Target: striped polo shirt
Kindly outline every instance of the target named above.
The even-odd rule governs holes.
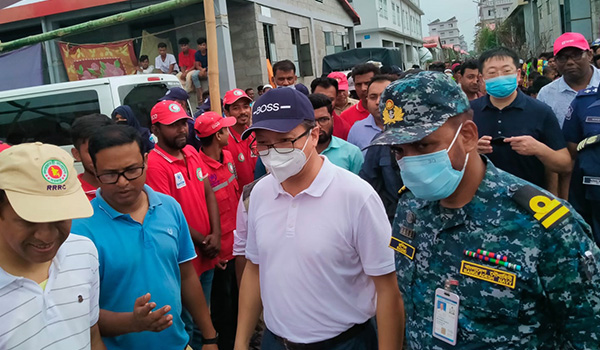
[[[90,349],[90,328],[97,323],[99,315],[98,300],[99,295],[98,254],[95,246],[87,237],[71,234],[60,247],[50,266],[46,287],[44,291],[39,284],[27,278],[14,276],[0,268],[0,349],[7,350],[43,349],[47,350],[80,349]]]

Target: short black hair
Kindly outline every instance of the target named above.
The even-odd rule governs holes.
[[[317,87],[321,87],[325,89],[328,89],[333,86],[335,88],[336,92],[336,94],[339,90],[338,83],[336,79],[325,77],[319,77],[314,79],[311,83],[310,88],[311,86],[311,93],[315,94],[314,93],[314,92]]]
[[[372,72],[375,76],[380,74],[380,69],[375,65],[371,63],[366,63],[364,64],[359,64],[354,67],[351,72],[353,79],[358,75],[362,75],[367,74]]]
[[[140,62],[147,60],[149,60],[149,57],[146,55],[141,55],[139,59]]]
[[[257,91],[263,91],[264,87],[264,85],[260,85],[257,87]]]
[[[293,62],[289,60],[283,60],[274,64],[272,68],[273,72],[273,75],[276,75],[277,71],[287,72],[292,71],[296,74],[296,68]]]
[[[206,147],[210,146],[214,142],[216,133],[214,133],[210,135],[205,137],[198,137],[199,140],[202,147]]]
[[[72,142],[75,148],[79,150],[79,147],[93,136],[100,128],[114,124],[114,121],[106,115],[98,113],[91,114],[82,116],[75,119],[71,126],[71,130],[70,130]]]
[[[312,105],[314,110],[324,107],[327,107],[327,109],[330,115],[333,113],[334,107],[332,102],[326,95],[319,93],[313,93],[309,95],[308,96],[308,97]]]
[[[189,45],[190,41],[187,37],[183,37],[179,39],[178,44],[181,45]]]
[[[445,63],[440,61],[438,61],[430,64],[429,69],[431,71],[435,71],[444,72],[445,68]]]
[[[477,60],[473,59],[466,61],[460,65],[460,74],[463,76],[466,70],[466,69],[470,69],[479,70],[479,65]]]
[[[5,191],[1,189],[0,190],[0,210],[4,204],[8,202]]]
[[[553,57],[553,52],[544,52],[539,55],[539,58],[544,57],[548,59],[552,57]]]
[[[462,65],[460,62],[459,64],[458,64],[452,69],[452,73],[455,74],[461,71]]]
[[[373,76],[369,82],[367,90],[368,90],[373,83],[378,82],[387,81],[394,82],[396,79],[390,75],[385,74],[381,74]]]
[[[415,69],[420,69],[420,66],[417,64],[415,64],[410,68]]]
[[[157,46],[159,48],[167,48],[167,44],[163,42],[159,42]]]
[[[541,88],[553,81],[549,78],[544,76],[540,76],[536,78],[528,89],[528,93],[532,94],[537,93],[541,90]]]
[[[137,143],[141,155],[144,156],[144,147],[139,132],[133,127],[121,125],[110,125],[97,130],[89,140],[89,146],[88,151],[95,167],[96,164],[96,156],[98,152],[108,148],[129,144],[133,142]]]
[[[200,45],[204,43],[207,43],[206,38],[202,37],[198,38],[196,42],[197,42],[198,45]]]
[[[481,54],[478,61],[479,65],[479,71],[483,71],[484,64],[490,59],[496,57],[507,57],[512,59],[514,64],[517,69],[520,67],[519,58],[515,51],[505,47],[498,47],[486,51]]]
[[[250,88],[246,88],[245,91],[247,95],[248,91],[253,90],[251,91],[255,90],[251,87]]]

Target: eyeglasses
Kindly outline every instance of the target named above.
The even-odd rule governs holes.
[[[134,180],[142,176],[145,165],[140,167],[132,168],[125,170],[121,172],[115,172],[97,175],[99,182],[103,184],[116,184],[121,176],[130,181]]]
[[[314,120],[320,125],[325,125],[331,122],[332,117],[321,117]]]
[[[294,145],[297,141],[307,135],[313,129],[308,129],[293,140],[287,141],[278,142],[270,145],[266,144],[258,144],[255,140],[251,146],[252,154],[260,156],[264,156],[268,155],[271,148],[275,150],[278,154],[285,154],[293,152],[295,148]]]
[[[588,51],[581,51],[579,52],[573,53],[571,54],[561,53],[555,56],[555,60],[561,64],[565,63],[570,59],[571,59],[576,62],[581,60],[586,56],[587,52]]]

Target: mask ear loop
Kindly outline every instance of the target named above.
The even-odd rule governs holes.
[[[447,152],[449,152],[453,145],[457,139],[463,125],[463,123],[462,122],[458,129],[453,140],[450,145],[446,151]],[[460,171],[463,172],[466,168],[466,167],[469,157],[469,153],[467,153],[465,160],[465,162],[462,170]]]

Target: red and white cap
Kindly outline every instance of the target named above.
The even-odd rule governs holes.
[[[554,55],[557,55],[558,52],[565,48],[572,47],[577,48],[583,50],[590,50],[590,46],[589,46],[588,42],[582,34],[572,32],[568,32],[561,35],[556,39],[554,43],[553,50]]]
[[[204,113],[197,117],[194,124],[194,128],[198,137],[202,138],[207,137],[217,132],[224,127],[230,127],[236,124],[237,120],[233,117],[223,117],[215,112],[209,111]]]
[[[252,102],[252,99],[246,94],[244,90],[238,89],[234,89],[227,92],[226,93],[223,100],[223,105],[230,105],[242,98],[246,98],[250,102]]]
[[[178,103],[174,101],[166,100],[157,103],[151,110],[151,124],[159,123],[164,125],[168,125],[172,124],[177,121],[185,118],[192,119],[187,114],[184,108]]]
[[[347,77],[346,76],[343,72],[330,72],[327,77],[335,79],[338,83],[338,90],[342,90],[345,91],[349,90],[349,86]]]

